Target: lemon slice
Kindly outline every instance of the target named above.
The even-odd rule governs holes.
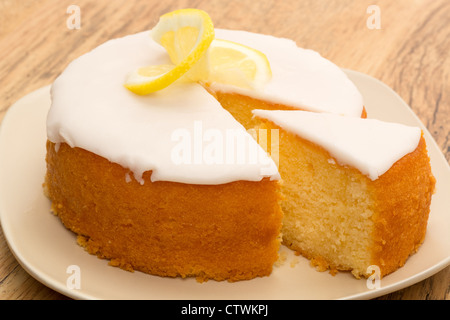
[[[209,49],[209,75],[205,82],[217,82],[246,88],[259,89],[271,79],[272,75],[270,64],[264,53],[252,48],[241,44],[226,40],[214,39]]]
[[[163,15],[156,26],[152,30],[151,35],[153,39],[164,47],[167,51],[174,65],[171,69],[166,65],[163,67],[158,66],[153,68],[153,66],[141,68],[131,73],[128,77],[125,83],[125,87],[137,94],[143,95],[163,89],[181,77],[197,63],[205,54],[214,38],[214,26],[208,14],[202,10],[196,9],[181,9]],[[208,70],[207,66],[207,60],[203,58],[202,63],[203,67],[199,67],[198,75],[194,77],[194,72],[192,72],[193,78],[204,78]]]
[[[175,68],[175,65],[152,65],[150,66],[142,67],[130,73],[128,76],[125,86],[133,92],[138,94],[143,95],[160,90],[166,87],[176,81],[181,82],[182,79],[185,82],[189,80],[183,77],[177,78],[179,77],[168,76],[166,75],[170,72]]]

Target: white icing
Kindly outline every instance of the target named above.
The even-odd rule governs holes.
[[[120,39],[109,41],[70,63],[66,70],[56,79],[52,87],[52,105],[47,118],[47,131],[49,140],[55,143],[65,142],[72,147],[79,147],[99,155],[132,171],[136,180],[143,184],[142,174],[152,169],[152,181],[168,181],[197,184],[220,184],[239,180],[258,181],[265,177],[280,179],[275,164],[236,120],[200,85],[193,83],[174,84],[163,90],[147,96],[139,96],[124,88],[124,80],[128,72],[141,66],[169,63],[167,53],[149,37],[149,33],[145,32]],[[241,149],[237,142],[231,154],[221,154],[225,159],[222,163],[212,154],[233,143],[225,139],[232,133],[235,139],[245,144]],[[185,154],[191,152],[181,163],[174,158],[174,153],[181,146]],[[184,133],[185,142],[177,140],[174,133]],[[196,122],[201,124],[201,133],[195,126]]]
[[[48,139],[56,144],[64,142],[73,147],[79,147],[99,155],[132,171],[136,180],[143,184],[142,173],[152,170],[152,181],[168,181],[197,184],[217,184],[240,180],[259,181],[263,178],[280,179],[274,163],[245,130],[204,88],[197,84],[179,83],[147,96],[139,96],[124,88],[124,81],[130,72],[144,66],[171,63],[165,50],[151,39],[149,31],[137,34],[109,41],[70,63],[66,69],[55,81],[52,87],[52,105],[47,118]],[[278,103],[282,103],[318,111],[333,112],[360,117],[363,107],[361,94],[340,69],[311,50],[298,49],[293,41],[245,32],[216,30],[217,37],[242,43],[260,50],[268,56],[273,72],[273,78],[262,91],[241,92]],[[230,135],[247,146],[241,150],[238,143],[226,154],[226,146],[230,146]],[[191,133],[192,141],[179,133]],[[229,86],[223,86],[219,89],[238,91]],[[184,145],[190,144],[192,155]],[[198,123],[201,127],[201,135],[198,131]],[[195,138],[200,135],[200,142]]]
[[[258,117],[267,119],[286,130],[314,143],[324,148],[337,160],[340,165],[348,165],[356,168],[362,173],[368,176],[371,180],[375,180],[391,168],[394,163],[417,148],[421,135],[421,129],[417,127],[412,127],[401,124],[385,122],[374,119],[364,119],[330,114],[301,111],[276,111],[254,110],[253,114]]]

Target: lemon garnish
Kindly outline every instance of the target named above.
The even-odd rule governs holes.
[[[172,68],[164,67],[158,70],[158,67],[152,69],[151,76],[146,76],[145,69],[154,67],[144,67],[131,73],[127,79],[125,85],[132,92],[143,95],[163,89],[181,77],[197,63],[203,57],[214,38],[214,26],[208,14],[201,10],[195,9],[180,9],[161,16],[158,23],[152,31],[152,36],[154,40],[162,45],[168,52],[174,66]],[[206,68],[199,68],[203,70]]]
[[[153,29],[151,33],[153,39],[165,48],[173,65],[163,65],[142,67],[130,73],[124,86],[135,93],[143,95],[160,90],[178,80],[206,83],[216,82],[246,88],[258,89],[270,80],[272,75],[270,65],[266,56],[260,51],[232,41],[214,39],[214,27],[210,18],[206,12],[196,9],[181,9],[161,16],[159,22]]]
[[[259,88],[269,81],[272,75],[270,64],[267,58],[262,52],[244,45],[230,41],[215,39],[212,43],[209,49],[209,77],[205,80],[208,82],[216,82],[233,85],[240,87],[255,88]]]

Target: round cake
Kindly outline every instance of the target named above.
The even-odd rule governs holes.
[[[143,66],[169,64],[170,59],[165,49],[151,39],[149,31],[111,40],[73,61],[55,81],[51,90],[52,102],[47,121],[47,171],[44,187],[54,212],[66,227],[78,235],[78,241],[88,252],[110,260],[111,265],[161,276],[235,281],[270,275],[282,242],[326,269],[352,270],[356,277],[369,276],[368,265],[378,264],[384,275],[400,267],[423,241],[434,183],[425,144],[419,129],[393,124],[392,134],[401,138],[387,139],[386,134],[376,135],[388,126],[380,122],[370,124],[374,131],[363,130],[368,120],[361,94],[341,69],[315,52],[300,48],[291,40],[247,32],[215,29],[215,37],[245,45],[264,53],[270,63],[272,78],[261,89],[247,88],[216,82],[176,82],[164,89],[144,96],[138,95],[126,89],[123,84],[129,72]],[[383,156],[381,161],[373,163],[364,154],[366,149],[357,147],[338,149],[313,137],[334,136],[324,129],[342,118],[357,122],[335,129],[349,135],[367,139]],[[324,194],[334,188],[338,191],[330,198],[334,205],[327,214],[323,212]],[[329,217],[346,217],[340,232],[326,230],[334,228]],[[322,202],[313,213],[308,206]],[[323,174],[333,176],[323,184]],[[306,128],[300,135],[293,127]],[[309,115],[318,115],[320,120],[310,120]],[[409,235],[398,241],[407,228]],[[308,121],[318,124],[309,129]],[[307,179],[292,179],[304,175]],[[360,243],[355,251],[353,243]],[[364,206],[365,212],[356,212]],[[388,188],[388,193],[379,191]]]

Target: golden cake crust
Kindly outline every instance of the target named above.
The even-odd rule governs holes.
[[[194,185],[169,182],[150,182],[151,171],[144,173],[145,185],[139,184],[128,170],[97,155],[79,148],[72,148],[63,142],[56,153],[54,143],[47,141],[47,172],[45,186],[55,214],[59,216],[66,227],[79,235],[78,242],[92,254],[111,260],[110,264],[129,270],[137,270],[156,275],[174,277],[178,276],[185,277],[194,276],[200,281],[209,279],[234,281],[269,275],[278,256],[282,213],[279,207],[280,194],[278,182],[265,179],[259,182],[240,181],[219,185]],[[126,181],[127,174],[131,177],[131,181]]]
[[[410,254],[415,253],[424,240],[426,232],[431,200],[435,187],[435,179],[431,171],[430,161],[423,134],[417,147],[413,152],[406,155],[396,162],[388,171],[372,183],[376,201],[376,213],[373,218],[375,224],[374,235],[373,264],[379,266],[384,276],[403,266]]]

